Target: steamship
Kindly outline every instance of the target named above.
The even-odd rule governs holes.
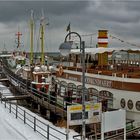
[[[117,109],[122,108],[126,110],[127,114],[127,119],[135,120],[134,125],[139,127],[140,123],[140,67],[140,63],[139,59],[131,59],[130,55],[140,55],[140,49],[128,49],[121,48],[117,49],[113,48],[108,48],[108,30],[98,30],[98,47],[94,48],[85,48],[85,68],[86,66],[85,75],[85,83],[86,90],[85,88],[86,101],[101,102],[106,105],[107,108],[112,108]],[[81,60],[80,49],[71,49],[70,53],[67,57],[68,63],[64,62],[61,62],[56,69],[56,78],[59,82],[61,86],[62,90],[69,91],[71,97],[78,102],[81,102],[82,80],[82,65]],[[113,58],[114,55],[119,56],[113,59]],[[125,59],[124,57],[124,53],[127,54]]]

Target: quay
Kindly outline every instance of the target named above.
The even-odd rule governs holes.
[[[55,97],[49,94],[44,94],[43,92],[39,91],[38,91],[31,86],[29,85],[27,80],[23,79],[9,70],[7,67],[3,67],[4,69],[5,75],[6,75],[9,82],[12,86],[14,88],[20,93],[20,92],[23,94],[13,97],[2,98],[2,95],[1,97],[1,101],[5,101],[6,102],[12,100],[21,100],[19,101],[25,100],[27,104],[31,105],[32,109],[37,110],[41,115],[45,116],[49,119],[57,122],[57,120],[58,118],[65,121],[65,125],[66,123],[67,113],[66,109],[67,105],[71,105],[71,103],[66,100],[59,100],[59,102],[58,103],[57,97]],[[101,136],[97,128],[90,128],[90,132],[93,132],[89,135],[88,136],[89,132],[87,132],[87,136],[86,137],[93,139],[98,136],[97,135],[98,134],[99,134],[99,139],[100,137]],[[116,132],[116,134],[115,135],[107,136],[106,139],[109,137],[111,138],[109,139],[115,139],[115,137],[121,137],[122,133],[123,132]],[[127,131],[128,136],[135,132],[139,130],[140,128],[137,128],[133,129],[133,124],[131,121],[132,126],[131,131]],[[98,127],[98,125],[94,127]],[[96,137],[95,134],[95,132],[96,133]],[[56,82],[58,85],[57,81]]]

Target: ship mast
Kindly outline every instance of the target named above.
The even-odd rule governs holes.
[[[42,10],[42,16],[40,22],[40,28],[41,38],[40,36],[41,42],[41,64],[44,65],[45,64],[44,61],[45,63],[44,56],[44,27],[45,29],[44,25],[45,27],[44,21],[45,17],[44,19],[44,14]]]
[[[31,10],[31,14],[30,25],[30,65],[34,64],[33,63],[33,33],[34,25],[33,14],[33,10]]]
[[[23,34],[18,31],[16,34],[18,42],[17,43],[17,48],[20,48],[20,36]]]

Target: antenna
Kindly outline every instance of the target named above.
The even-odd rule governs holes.
[[[34,15],[33,10],[31,10],[31,14],[30,25],[30,65],[34,64],[33,63],[33,42],[34,28],[34,22],[33,13]]]
[[[31,13],[31,20],[35,19],[34,18],[34,12],[32,8]]]
[[[40,24],[43,25],[45,19],[44,14],[44,10],[42,8],[41,13],[41,15]]]
[[[41,38],[40,36],[41,44],[41,64],[44,65],[44,13],[43,8],[41,12],[42,14],[40,21],[40,27],[41,31],[40,29]]]
[[[44,34],[45,26],[45,25],[49,25],[45,23],[45,21],[44,12],[42,8],[42,15],[40,21],[40,33],[41,37],[40,35],[41,45],[41,63],[43,66],[45,62],[44,49],[44,36],[45,32]]]
[[[21,49],[20,48],[20,43],[21,45],[20,40],[20,38],[22,34],[19,30],[19,25],[18,28],[18,32],[16,34],[18,42],[17,43],[17,48]]]

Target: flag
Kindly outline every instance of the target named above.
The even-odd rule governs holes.
[[[70,22],[69,25],[68,25],[66,30],[67,32],[70,31]]]
[[[96,44],[96,48],[98,48],[98,44]]]

